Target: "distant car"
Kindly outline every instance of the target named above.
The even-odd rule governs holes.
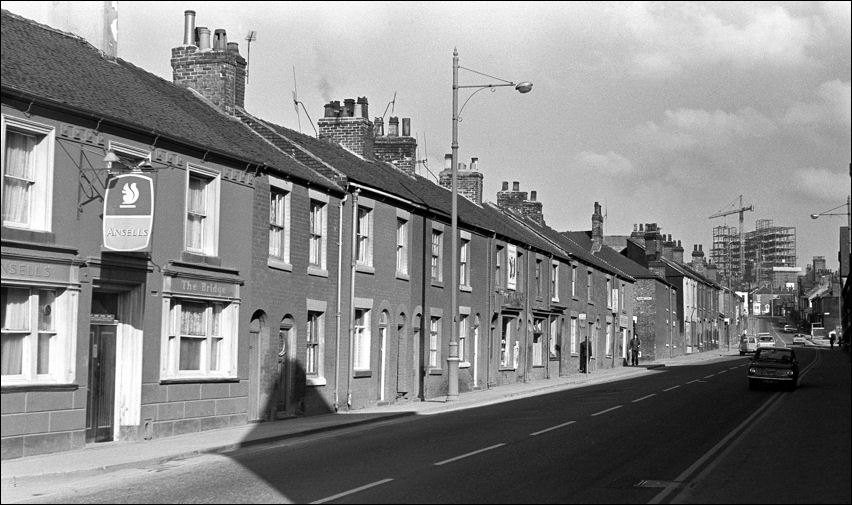
[[[762,384],[781,385],[792,391],[797,385],[799,374],[798,362],[793,349],[772,347],[773,348],[758,348],[749,364],[747,375],[750,390]]]
[[[776,343],[775,338],[769,334],[758,334],[757,339],[757,349],[765,348],[770,347],[774,347]]]
[[[807,341],[807,335],[800,333],[796,333],[793,337],[792,342],[795,344],[805,344]]]
[[[757,337],[753,335],[743,335],[741,339],[739,347],[739,352],[741,356],[747,353],[754,353],[757,348]]]
[[[783,331],[787,333],[793,333],[797,330],[796,329],[793,325],[789,325],[789,324],[784,326]]]

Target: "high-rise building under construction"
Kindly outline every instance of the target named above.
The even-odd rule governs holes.
[[[796,265],[796,234],[795,227],[774,226],[772,219],[761,219],[756,221],[755,230],[750,232],[744,232],[742,240],[744,247],[741,254],[740,236],[736,227],[724,226],[713,227],[713,241],[711,251],[711,258],[717,269],[719,277],[722,281],[730,279],[731,284],[735,286],[746,284],[756,286],[762,284],[774,285],[779,280],[783,280],[785,272],[792,272]]]

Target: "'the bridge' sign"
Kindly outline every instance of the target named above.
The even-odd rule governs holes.
[[[103,229],[103,244],[105,248],[114,251],[149,251],[152,231],[154,202],[153,187],[153,180],[146,175],[131,173],[111,177],[108,184],[104,204]]]

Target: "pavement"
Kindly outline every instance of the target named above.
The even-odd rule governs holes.
[[[569,376],[519,383],[462,393],[453,402],[441,397],[423,401],[408,401],[350,411],[264,422],[144,441],[126,441],[89,444],[80,449],[2,461],[2,486],[4,503],[10,497],[16,487],[53,478],[71,479],[91,477],[131,468],[140,468],[205,454],[223,454],[251,446],[410,416],[436,414],[488,405],[534,395],[641,376],[663,367],[693,364],[723,357],[739,357],[737,350],[718,349],[650,362],[640,362],[640,366],[596,370],[588,374],[573,373]]]

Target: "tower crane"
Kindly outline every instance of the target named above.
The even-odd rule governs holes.
[[[737,213],[739,214],[739,270],[741,280],[744,276],[744,252],[745,246],[743,240],[744,214],[745,211],[754,211],[753,205],[743,206],[743,196],[739,194],[739,208],[725,211],[720,211],[713,214],[708,218],[711,219]]]

